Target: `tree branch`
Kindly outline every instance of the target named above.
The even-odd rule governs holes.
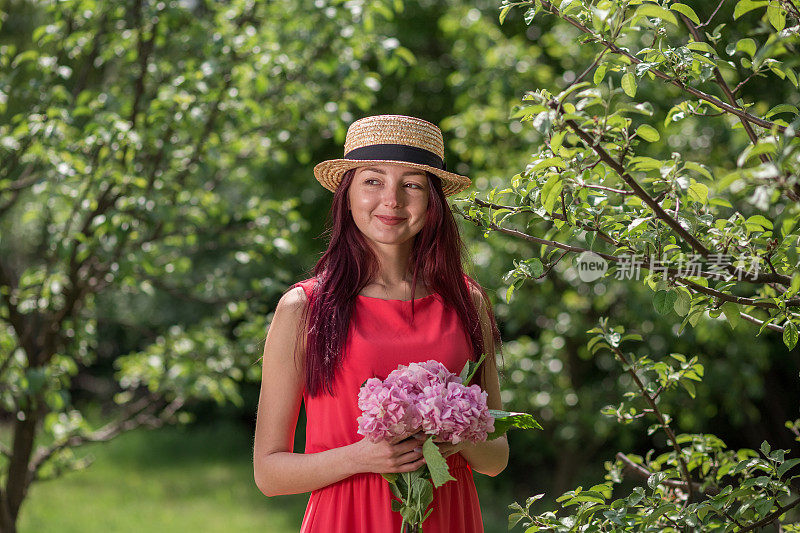
[[[800,499],[799,497],[785,506],[778,506],[778,509],[761,520],[756,522],[745,528],[737,530],[737,533],[743,533],[754,530],[760,527],[762,527],[778,519],[782,514],[800,504]]]
[[[754,299],[730,295],[698,284],[686,278],[674,278],[701,293],[718,298],[724,301],[736,303],[741,305],[752,306],[766,309],[777,308],[778,306],[770,302],[758,301]],[[800,298],[793,298],[786,301],[786,306],[800,306]]]
[[[618,452],[615,457],[625,464],[625,469],[639,478],[646,481],[653,473],[646,468],[634,462],[621,452]],[[715,487],[708,487],[702,490],[702,484],[693,481],[692,484],[694,491],[712,496],[719,493],[719,489]],[[681,481],[670,479],[664,479],[660,484],[671,487],[686,490],[686,485],[685,481]]]
[[[157,409],[157,397],[151,393],[128,405],[122,417],[89,434],[72,435],[66,439],[46,447],[38,448],[28,468],[29,483],[38,479],[38,473],[43,464],[57,452],[63,449],[77,447],[92,442],[107,442],[122,433],[140,427],[156,428],[161,426],[172,418],[175,413],[184,403],[184,399],[179,397],[167,404],[158,416],[152,415]]]
[[[740,316],[744,319],[759,326],[763,325],[765,321],[760,320],[752,316],[742,312],[740,312]],[[784,331],[784,328],[775,324],[770,323],[766,327],[771,330],[781,333]]]
[[[678,270],[670,267],[658,267],[658,271],[667,273],[671,279],[684,283],[702,293],[739,304],[753,306],[765,309],[779,308],[775,303],[758,301],[753,299],[729,295],[703,286],[677,275]],[[609,261],[616,263],[623,261],[621,257],[549,240],[543,239],[515,230],[501,227],[494,223],[489,223],[486,227],[499,232],[534,243],[578,253],[589,251]],[[696,276],[717,279],[723,276],[717,273],[698,271]],[[793,298],[786,301],[786,306],[800,306],[800,298]],[[481,220],[471,217],[465,213],[460,213],[464,218],[478,225],[482,224]],[[649,259],[642,262],[641,267],[651,271],[655,268]]]
[[[599,155],[605,163],[610,166],[644,203],[680,237],[702,256],[707,258],[711,253],[705,246],[683,227],[656,202],[620,164],[616,161],[601,147],[593,142],[590,136],[579,127],[575,121],[569,119],[564,122]],[[791,279],[787,276],[771,274],[758,274],[754,276],[747,275],[729,262],[724,267],[729,273],[742,280],[757,283],[765,283],[771,281],[775,281],[788,286]],[[552,99],[548,104],[551,108],[555,109],[558,103]]]
[[[726,98],[731,105],[736,105],[736,98],[720,72],[719,68],[715,65],[713,68],[713,72],[716,83],[722,90]],[[701,34],[688,17],[681,13],[678,13],[683,22],[686,26],[696,42],[705,42]],[[751,125],[748,121],[741,117],[739,117],[745,131],[753,145],[758,144],[758,138]],[[784,189],[788,198],[794,201],[800,201],[800,184],[795,184],[793,189]],[[771,161],[771,157],[764,152],[758,155],[763,163],[767,163]],[[736,91],[746,81],[746,80],[736,87]]]
[[[651,68],[647,71],[676,86],[698,98],[707,101],[715,106],[763,128],[770,130],[775,127],[779,132],[784,133],[786,128],[783,126],[755,116],[748,113],[737,107],[732,106],[710,95],[696,89],[674,78],[655,68]],[[593,36],[602,44],[614,52],[628,58],[632,63],[637,65],[643,62],[639,58],[598,36],[579,22],[571,17],[563,15],[547,0],[540,0],[543,6],[549,11],[585,33]],[[794,136],[800,136],[799,130]]]
[[[687,504],[693,500],[693,483],[689,471],[674,433],[658,407],[655,401],[649,394],[646,388],[635,371],[631,363],[620,349],[609,344],[610,348],[624,364],[635,383],[639,389],[641,394],[650,406],[657,418],[675,452],[677,461],[678,461],[683,479],[685,488],[687,492]]]

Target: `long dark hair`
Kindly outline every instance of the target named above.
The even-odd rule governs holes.
[[[348,191],[356,172],[354,168],[345,173],[334,195],[328,221],[329,246],[312,270],[317,281],[307,312],[304,374],[306,390],[310,397],[315,397],[324,391],[332,395],[335,374],[346,354],[343,353],[350,319],[357,295],[378,273],[378,260],[348,211]],[[470,337],[475,361],[484,351],[484,337],[469,284],[479,292],[489,315],[493,345],[499,347],[501,342],[489,299],[480,285],[464,273],[462,263],[466,251],[455,221],[442,189],[441,178],[426,171],[430,190],[426,221],[421,231],[415,236],[409,261],[413,268],[411,295],[415,294],[417,280],[421,276],[431,291],[440,294],[444,303],[455,310]],[[480,366],[474,381],[484,387],[485,363]],[[411,308],[411,321],[414,314],[414,302],[412,297]]]

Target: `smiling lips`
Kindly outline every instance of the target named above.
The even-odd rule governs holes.
[[[405,220],[406,219],[402,217],[384,216],[375,216],[385,224],[390,225],[395,225]]]

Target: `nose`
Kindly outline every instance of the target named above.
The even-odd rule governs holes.
[[[388,207],[394,208],[402,206],[401,199],[402,192],[396,187],[390,186],[384,187],[383,196],[383,203]]]

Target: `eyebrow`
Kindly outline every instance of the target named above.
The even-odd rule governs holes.
[[[426,175],[424,171],[418,170],[414,170],[412,171],[408,171],[403,173],[400,177],[403,177],[411,175],[415,175],[425,177]],[[366,167],[363,171],[371,171],[385,176],[386,172],[380,169],[373,167]]]

